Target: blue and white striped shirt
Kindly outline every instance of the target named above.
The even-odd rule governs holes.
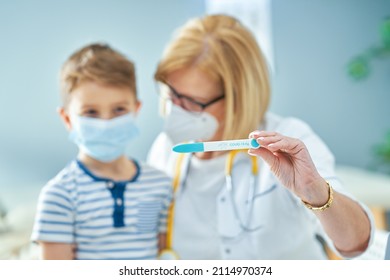
[[[74,160],[54,178],[48,182],[41,192],[32,237],[33,241],[68,243],[76,244],[75,259],[156,259],[158,250],[158,234],[166,231],[167,212],[172,199],[171,179],[161,172],[145,164],[139,165],[136,161],[137,172],[132,180],[120,182],[94,176],[81,162]]]

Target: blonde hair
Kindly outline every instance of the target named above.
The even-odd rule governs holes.
[[[249,132],[258,128],[262,121],[269,104],[270,94],[270,86],[267,65],[266,61],[254,37],[249,30],[236,19],[225,15],[211,15],[201,18],[193,19],[186,23],[178,32],[172,42],[168,45],[154,75],[156,81],[166,82],[167,76],[175,71],[190,67],[196,67],[221,84],[225,96],[226,104],[225,127],[223,139],[247,138]]]
[[[111,86],[120,87],[128,87],[136,96],[136,87],[135,68],[133,62],[129,60],[124,56],[106,44],[95,43],[86,46],[78,50],[71,55],[62,66],[60,76],[61,95],[64,106],[68,104],[71,92],[77,88],[82,83],[86,81],[91,81],[100,83]]]

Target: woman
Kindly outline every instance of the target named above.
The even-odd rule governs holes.
[[[166,117],[164,130],[155,141],[149,153],[148,162],[171,175],[177,186],[172,214],[173,232],[172,247],[182,259],[323,259],[327,258],[322,246],[324,241],[343,257],[354,257],[365,251],[370,243],[374,228],[372,219],[366,207],[352,198],[344,189],[335,173],[333,156],[321,139],[303,121],[293,118],[284,118],[267,112],[270,95],[270,85],[266,62],[252,34],[234,18],[222,15],[212,15],[192,20],[182,27],[165,52],[156,70],[155,79],[159,82]],[[200,152],[183,156],[172,152],[172,145],[185,141],[210,141],[247,138],[249,134],[262,146],[258,149],[252,149],[245,153],[232,154],[228,152]],[[234,159],[232,168],[226,165]]]

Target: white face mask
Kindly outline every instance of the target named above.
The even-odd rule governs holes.
[[[102,162],[110,162],[118,158],[125,153],[125,149],[131,141],[139,135],[139,130],[135,123],[135,118],[132,112],[109,120],[102,119],[79,116],[71,116],[73,126],[69,136],[70,140],[74,142],[79,148],[82,151],[91,157]]]
[[[207,140],[214,136],[218,128],[218,122],[216,118],[210,114],[205,112],[197,113],[193,113],[185,110],[179,106],[175,105],[170,102],[167,102],[167,113],[163,130],[169,137],[173,143],[173,144],[177,144],[181,142],[200,140],[206,141]]]

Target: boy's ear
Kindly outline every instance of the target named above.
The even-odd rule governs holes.
[[[69,114],[66,112],[65,108],[62,107],[58,107],[57,110],[57,112],[62,120],[67,130],[70,131],[72,127]]]
[[[138,116],[140,110],[142,106],[142,102],[138,100],[137,99],[135,110],[134,112],[135,116]]]

